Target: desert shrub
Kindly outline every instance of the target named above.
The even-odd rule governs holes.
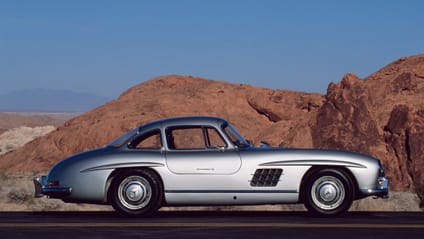
[[[11,189],[7,195],[7,197],[9,200],[9,202],[11,202],[19,204],[23,204],[31,200],[32,200],[32,194],[31,194],[25,190],[24,190],[20,188],[15,188],[17,189]]]
[[[0,203],[11,203],[17,205],[25,205],[31,202],[33,197],[33,191],[31,182],[28,178],[28,175],[22,174],[15,174],[13,175],[4,173],[0,173],[0,179],[2,183],[0,187]]]
[[[0,172],[0,181],[4,182],[8,177],[4,172]]]

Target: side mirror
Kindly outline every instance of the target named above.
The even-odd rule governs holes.
[[[270,144],[268,142],[264,141],[260,141],[260,147],[270,147]]]

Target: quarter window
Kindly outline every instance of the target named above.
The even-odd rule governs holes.
[[[129,144],[129,148],[140,149],[160,149],[162,146],[160,134],[160,130],[154,130],[149,132],[148,132],[141,135],[134,140]]]

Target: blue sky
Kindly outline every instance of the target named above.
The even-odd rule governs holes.
[[[116,97],[127,88],[160,75],[173,74],[191,75],[232,82],[251,84],[264,87],[324,93],[329,83],[339,81],[346,72],[353,72],[361,77],[365,77],[392,61],[404,56],[424,53],[424,1],[397,1],[383,0],[361,1],[327,0],[313,1],[266,0],[260,1],[238,0],[110,1],[2,0],[0,4],[0,93],[31,88],[65,89],[82,92],[88,92],[103,96]]]

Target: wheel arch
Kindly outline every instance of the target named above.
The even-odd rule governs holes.
[[[358,183],[352,172],[346,167],[340,166],[334,166],[319,165],[315,166],[312,166],[303,176],[300,184],[299,191],[299,202],[303,202],[304,198],[304,191],[307,183],[310,177],[321,170],[328,169],[336,170],[342,172],[349,180],[353,189],[354,196],[355,200],[359,194],[359,190]]]
[[[156,175],[160,182],[163,190],[164,186],[163,180],[161,176],[157,171],[150,167],[129,167],[127,168],[118,168],[112,171],[108,177],[106,182],[105,189],[104,201],[109,204],[110,204],[110,187],[114,179],[120,174],[124,172],[132,170],[137,171],[139,170],[148,171]],[[162,192],[161,192],[162,194],[164,193]]]

